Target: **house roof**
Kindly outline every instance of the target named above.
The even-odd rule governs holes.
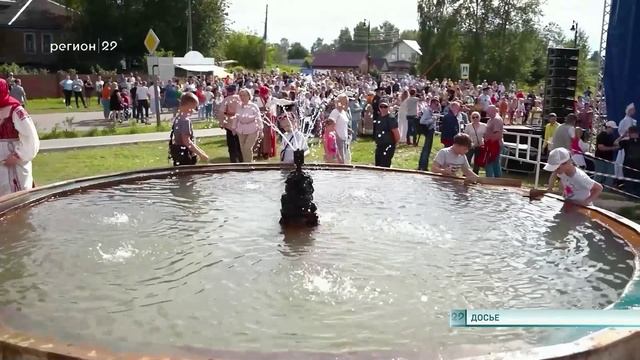
[[[386,64],[388,67],[388,63],[386,59],[387,58],[375,58],[373,59],[372,60],[372,65],[377,68],[379,69],[383,69]]]
[[[312,66],[315,67],[359,67],[363,61],[366,61],[367,55],[365,52],[320,52],[315,54]]]
[[[58,29],[67,24],[71,9],[63,5],[52,0],[16,0],[14,1],[0,0],[0,27],[33,28]]]
[[[413,40],[401,40],[401,42],[403,42],[413,50],[420,55],[422,55],[422,52],[420,46],[417,41]]]

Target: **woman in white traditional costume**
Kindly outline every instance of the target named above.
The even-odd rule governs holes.
[[[627,106],[625,113],[627,115],[622,119],[618,125],[618,129],[619,137],[616,141],[616,143],[623,139],[628,138],[628,132],[629,128],[636,125],[636,121],[634,118],[636,110],[634,104],[632,103]],[[615,169],[615,174],[618,179],[622,179],[624,177],[623,172],[623,165],[625,157],[625,153],[622,149],[618,151],[616,160]]]
[[[32,160],[38,152],[40,143],[36,129],[32,119],[21,105],[19,101],[9,96],[9,88],[7,82],[0,78],[0,196],[33,188]]]

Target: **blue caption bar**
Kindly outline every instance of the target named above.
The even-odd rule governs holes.
[[[450,310],[450,327],[611,327],[640,328],[640,310],[634,310],[476,310],[464,309],[464,310]]]

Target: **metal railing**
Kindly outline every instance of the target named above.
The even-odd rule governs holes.
[[[510,155],[511,151],[503,152],[500,159],[511,160],[532,164],[535,166],[535,180],[534,187],[537,188],[539,184],[541,157],[543,149],[543,138],[539,135],[519,133],[505,131],[503,136],[516,136],[516,143],[504,142],[504,147],[515,151],[515,155]],[[526,138],[526,143],[521,142],[521,138]],[[536,160],[531,160],[532,154],[534,155]],[[523,152],[526,157],[520,157]],[[535,149],[535,153],[531,152]]]

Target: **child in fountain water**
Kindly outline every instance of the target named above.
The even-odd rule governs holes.
[[[336,122],[332,119],[326,119],[325,124],[323,137],[324,149],[324,161],[327,163],[337,163],[337,146],[335,130]]]
[[[599,197],[603,190],[603,187],[592,179],[582,170],[576,167],[571,158],[571,153],[563,147],[552,150],[549,154],[548,160],[544,170],[552,172],[549,181],[549,185],[547,191],[552,192],[557,178],[559,178],[563,188],[563,193],[565,200],[586,206],[591,205],[593,201]]]
[[[293,164],[294,162],[294,151],[299,149],[305,151],[305,155],[307,155],[309,150],[306,138],[299,128],[298,123],[287,120],[282,122],[282,126],[285,133],[282,140],[282,150],[280,154],[280,159],[282,163]]]

